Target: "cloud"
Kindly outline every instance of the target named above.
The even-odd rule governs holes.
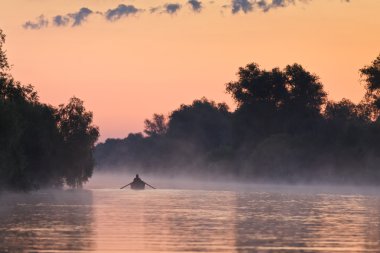
[[[181,5],[177,3],[169,3],[164,5],[165,11],[166,13],[170,14],[174,14],[181,9]]]
[[[153,7],[150,8],[149,11],[151,14],[155,13],[164,14],[162,13],[170,14],[172,15],[177,13],[182,7],[181,4],[175,3],[168,3],[163,6],[159,6]]]
[[[85,7],[83,8],[81,8],[78,12],[74,13],[67,14],[67,16],[73,19],[74,21],[74,23],[72,25],[73,27],[81,25],[82,23],[86,21],[88,16],[94,13],[93,12],[93,11]]]
[[[307,3],[313,0],[232,0],[231,8],[232,14],[236,14],[240,12],[248,13],[256,9],[258,9],[264,12],[267,12],[272,9],[278,8],[282,8],[287,7],[287,6],[296,4],[296,2]],[[348,0],[344,0],[345,2],[350,1]]]
[[[149,9],[150,13],[155,13],[161,9],[161,7],[159,6],[157,7],[152,7]]]
[[[54,25],[59,27],[61,26],[65,26],[69,25],[70,22],[72,27],[83,25],[81,24],[86,21],[88,16],[94,13],[93,11],[88,8],[84,7],[77,12],[71,13],[64,15],[58,15],[52,18],[53,22]]]
[[[191,7],[194,12],[199,12],[201,11],[203,6],[202,5],[201,1],[195,0],[188,0],[188,3]]]
[[[114,21],[118,20],[123,17],[127,17],[127,16],[135,14],[143,10],[138,9],[134,6],[132,5],[128,5],[120,4],[117,8],[113,9],[109,9],[105,14],[105,16],[108,21]]]
[[[82,25],[91,14],[99,14],[104,16],[107,21],[116,21],[124,17],[127,17],[145,11],[145,9],[140,9],[132,5],[119,4],[115,9],[109,9],[105,12],[93,11],[90,9],[85,7],[81,8],[78,12],[70,13],[63,15],[57,15],[51,18],[52,24],[57,27],[62,27],[70,25],[74,27]],[[257,10],[264,12],[268,12],[272,9],[283,8],[300,3],[306,4],[314,0],[225,0],[230,2],[230,4],[221,5],[221,9],[227,9],[231,10],[232,14],[247,13]],[[166,5],[147,8],[149,14],[157,13],[161,14],[164,13],[173,15],[179,12],[182,7],[182,5],[178,3],[167,3]],[[48,27],[49,21],[43,14],[34,21],[27,21],[22,25],[24,29],[36,30]],[[203,8],[203,0],[182,0],[195,12],[201,12]],[[350,0],[340,0],[341,2],[348,3],[353,2]],[[206,3],[212,4],[215,2],[211,0]]]
[[[47,27],[49,23],[49,21],[43,16],[45,15],[40,15],[35,22],[31,21],[28,21],[23,24],[23,28],[26,29],[36,30]]]
[[[286,7],[291,4],[295,4],[295,0],[273,0],[270,2],[269,2],[266,0],[260,0],[257,4],[258,8],[265,12],[269,11],[271,9],[282,7]],[[302,1],[305,2],[307,1]]]
[[[241,11],[243,11],[245,13],[249,12],[253,10],[253,4],[248,0],[232,0],[232,13],[235,14]]]
[[[58,15],[54,17],[53,18],[53,24],[56,26],[64,26],[68,25],[69,21],[70,23],[70,18],[66,16]]]

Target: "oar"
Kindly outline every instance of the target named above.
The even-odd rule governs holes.
[[[156,189],[156,188],[152,186],[145,182],[144,183],[154,189]]]
[[[120,188],[121,189],[122,189],[130,185],[131,183],[132,185],[132,182]]]

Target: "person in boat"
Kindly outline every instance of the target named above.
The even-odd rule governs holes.
[[[135,178],[134,178],[132,183],[131,184],[131,188],[134,189],[145,189],[145,185],[146,183],[142,180],[141,179],[137,173]]]
[[[137,173],[136,176],[133,180],[133,182],[137,182],[135,183],[139,182],[143,182]]]
[[[145,182],[140,178],[138,174],[136,174],[136,176],[131,183],[128,184],[120,188],[122,189],[128,186],[132,187],[130,188],[136,190],[141,190],[145,189],[145,185],[147,185],[153,189],[157,189],[156,188]]]

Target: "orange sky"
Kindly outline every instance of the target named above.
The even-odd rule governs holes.
[[[87,108],[94,112],[95,122],[101,129],[101,140],[111,137],[124,138],[129,132],[143,131],[143,120],[155,113],[169,113],[180,105],[204,96],[219,102],[225,101],[233,107],[232,99],[224,91],[225,83],[235,79],[238,68],[250,62],[258,62],[263,68],[281,67],[296,62],[320,76],[330,99],[338,100],[345,97],[357,102],[363,97],[363,89],[359,81],[358,69],[371,62],[380,52],[380,0],[352,0],[348,3],[342,0],[316,0],[264,12],[256,8],[252,12],[231,14],[231,6],[231,0],[203,1],[203,10],[199,13],[192,12],[185,0],[172,1],[152,0],[78,0],[74,1],[60,0],[1,0],[0,26],[7,35],[6,47],[9,60],[13,65],[12,75],[25,84],[31,83],[37,88],[41,101],[55,105],[65,103],[74,95],[84,100]],[[80,26],[55,27],[51,23],[51,17],[76,12],[83,7],[102,12],[122,4],[133,5],[145,11],[109,23],[102,15],[92,15]],[[23,29],[22,25],[29,20],[33,21],[42,14],[50,21],[49,26],[38,30]],[[166,3],[180,3],[183,7],[175,14],[149,12],[150,7],[162,6]]]

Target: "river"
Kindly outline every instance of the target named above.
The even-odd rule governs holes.
[[[76,191],[39,191],[26,194],[4,193],[0,196],[0,252],[231,252],[380,252],[380,199],[377,194],[355,193],[332,193],[304,190],[301,186],[294,190],[281,189],[269,191],[265,190],[166,190],[149,190],[141,191],[106,189],[92,189]]]

